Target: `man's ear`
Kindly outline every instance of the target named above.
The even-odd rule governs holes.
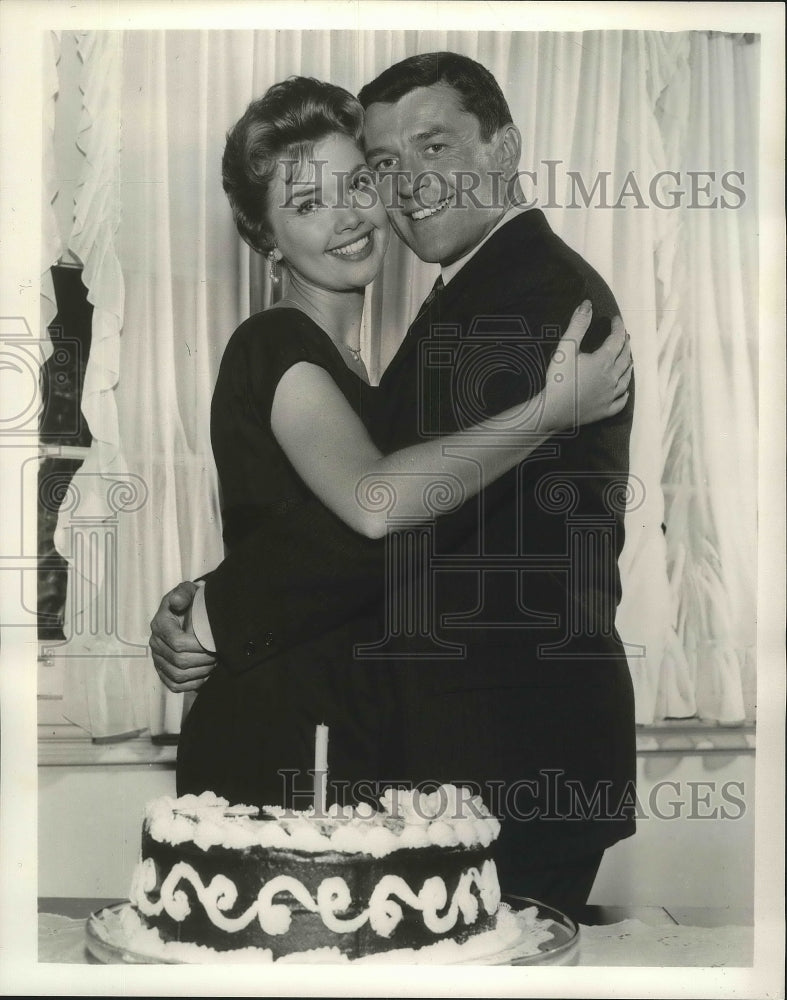
[[[518,173],[520,161],[522,143],[520,131],[513,123],[509,123],[499,131],[497,139],[499,159],[504,178],[509,181]]]

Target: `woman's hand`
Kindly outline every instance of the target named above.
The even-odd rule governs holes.
[[[580,353],[579,346],[592,318],[592,305],[587,299],[575,311],[548,367],[544,392],[544,421],[550,433],[607,418],[616,414],[625,407],[629,394],[628,388],[633,370],[629,337],[619,316],[613,317],[611,333],[600,347],[592,353]]]

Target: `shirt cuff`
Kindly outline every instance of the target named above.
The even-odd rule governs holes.
[[[205,602],[205,581],[198,581],[198,587],[193,600],[191,611],[191,621],[192,629],[197,640],[207,652],[215,652],[215,642],[212,632]]]

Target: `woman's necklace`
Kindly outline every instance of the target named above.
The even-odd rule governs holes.
[[[346,343],[329,329],[324,317],[307,302],[300,299],[297,302],[294,298],[286,297],[276,302],[276,307],[281,308],[289,305],[305,313],[319,326],[323,329],[337,347],[346,350],[360,374],[365,380],[369,381],[368,374],[363,360],[361,347],[353,347]]]
[[[356,375],[366,383],[370,383],[370,380],[367,368],[361,356],[361,347],[353,348],[346,344],[342,344],[352,359],[352,366],[350,370],[355,372]]]

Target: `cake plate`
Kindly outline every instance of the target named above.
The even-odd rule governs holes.
[[[524,965],[576,965],[579,957],[579,927],[564,914],[538,901],[523,897],[503,897],[503,901],[517,914],[536,906],[538,919],[548,921],[552,939],[539,944],[537,953],[532,953],[532,941],[526,924],[523,918],[521,938],[508,943],[504,949],[480,955],[467,959],[406,964]],[[159,954],[130,948],[122,919],[132,904],[125,902],[105,907],[91,914],[86,923],[86,946],[93,960],[106,964],[184,964],[177,960],[163,957]]]

